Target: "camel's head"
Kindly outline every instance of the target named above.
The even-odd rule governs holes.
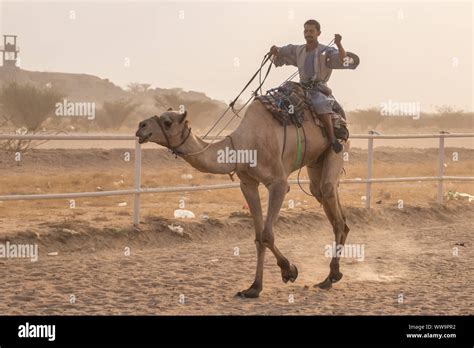
[[[181,143],[182,139],[186,136],[186,132],[189,131],[188,122],[186,119],[187,111],[182,112],[174,111],[171,108],[159,116],[154,116],[144,120],[139,123],[136,135],[139,139],[139,143],[142,144],[148,142],[153,142],[166,147],[174,147]]]

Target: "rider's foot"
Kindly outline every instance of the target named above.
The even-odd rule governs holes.
[[[343,147],[341,143],[336,139],[332,144],[332,147],[336,154],[337,153],[338,153],[342,151],[343,149]]]

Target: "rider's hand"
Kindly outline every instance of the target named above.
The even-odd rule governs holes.
[[[278,47],[274,45],[274,46],[271,47],[269,52],[271,56],[273,56],[277,54],[279,49]]]
[[[339,45],[341,43],[342,37],[340,34],[335,34],[334,41],[336,45]]]

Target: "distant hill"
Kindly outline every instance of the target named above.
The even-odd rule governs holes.
[[[96,76],[85,74],[59,73],[55,72],[44,72],[30,71],[19,69],[15,69],[0,67],[0,87],[6,82],[14,80],[21,84],[27,83],[32,84],[38,87],[43,87],[50,86],[56,88],[73,101],[89,101],[99,103],[114,100],[120,98],[127,97],[127,92],[115,85],[107,79],[102,79]]]
[[[93,75],[69,73],[28,71],[16,68],[6,68],[0,66],[0,88],[9,81],[15,81],[21,84],[31,84],[37,87],[51,87],[62,93],[68,101],[89,102],[95,102],[98,109],[105,102],[110,102],[122,99],[127,99],[141,106],[124,123],[125,128],[136,126],[137,122],[148,116],[163,112],[165,107],[177,108],[183,104],[188,111],[189,118],[195,127],[204,129],[215,120],[226,107],[225,103],[210,98],[201,92],[191,91],[184,91],[179,88],[170,89],[158,88],[140,92],[134,92],[125,90],[106,79],[103,79]],[[155,105],[158,98],[159,105]]]

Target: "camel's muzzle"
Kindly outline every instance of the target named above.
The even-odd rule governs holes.
[[[137,134],[135,135],[139,138],[138,140],[139,144],[143,144],[143,143],[147,142],[152,135],[152,133],[150,133],[146,135]]]

